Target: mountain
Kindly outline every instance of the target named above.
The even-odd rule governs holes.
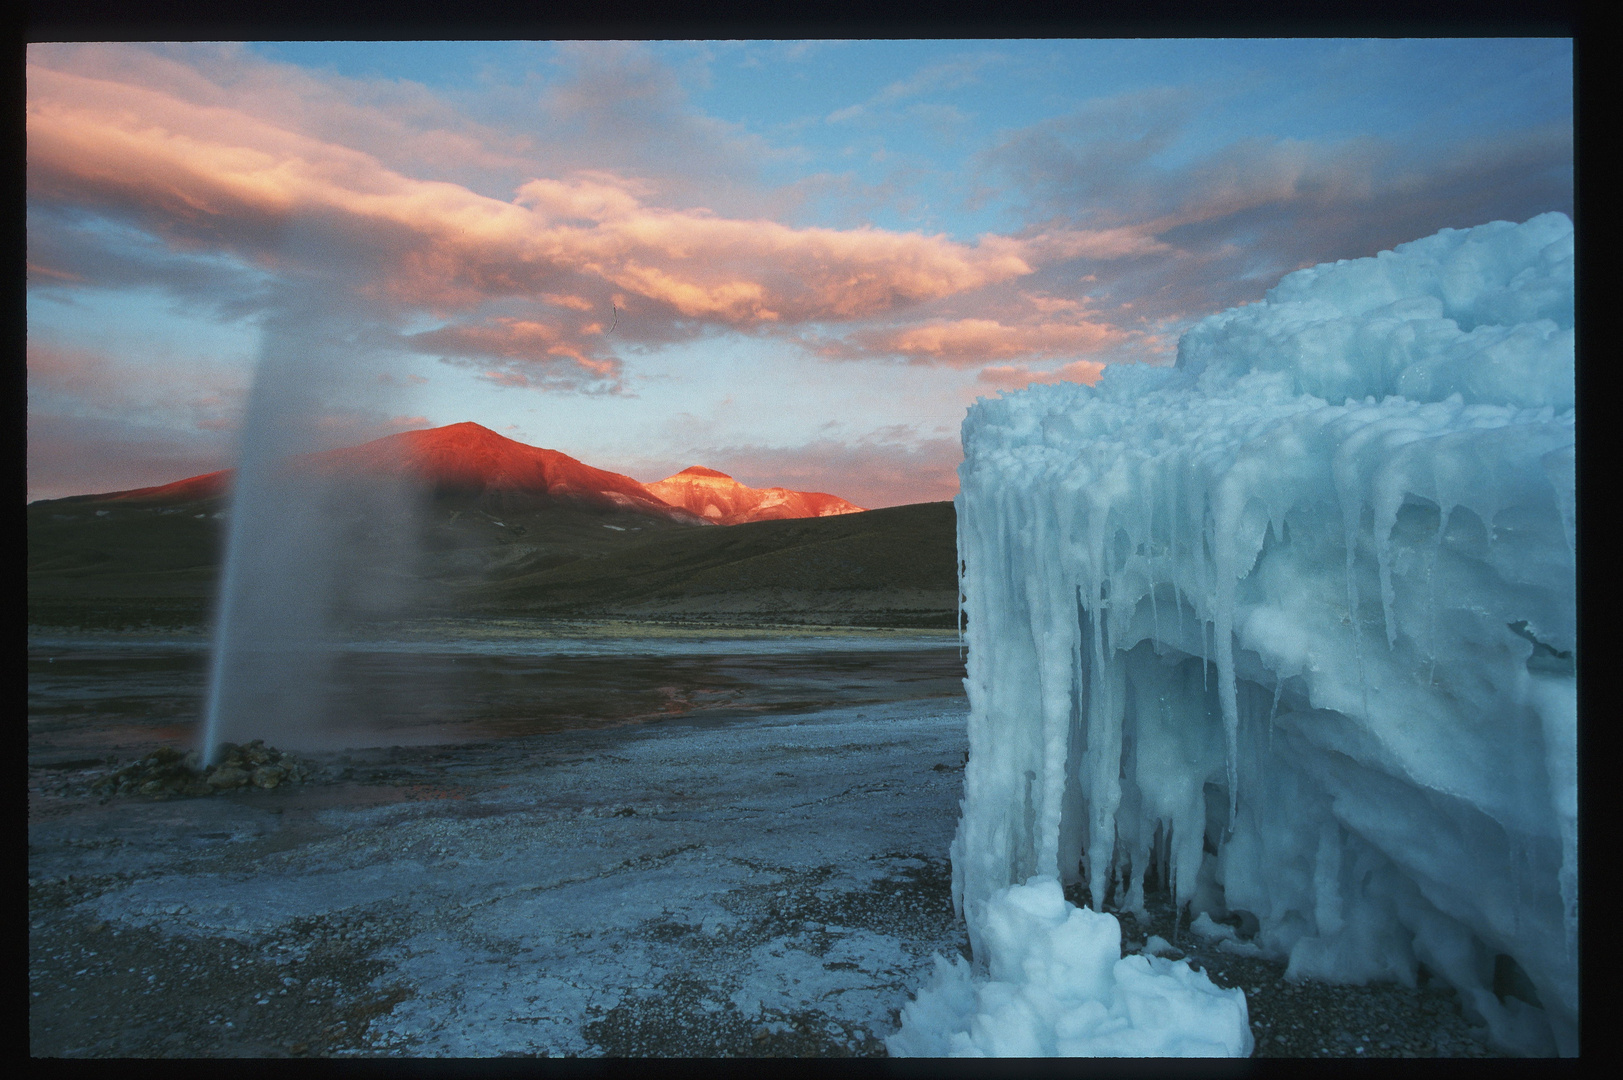
[[[301,459],[317,474],[408,476],[428,486],[430,494],[402,518],[362,497],[328,500],[333,537],[342,537],[343,565],[389,576],[417,613],[500,617],[677,619],[948,627],[956,624],[957,593],[953,506],[949,502],[866,511],[828,494],[751,489],[714,470],[692,468],[654,486],[586,465],[567,455],[518,443],[471,422],[401,434]],[[27,506],[28,617],[31,627],[121,628],[206,626],[215,596],[233,472],[226,470],[148,488],[33,502]]]
[[[503,509],[569,504],[582,508],[625,511],[690,524],[734,524],[757,521],[830,516],[859,512],[864,509],[828,493],[795,491],[779,487],[753,490],[721,472],[697,466],[647,486],[628,476],[591,467],[561,452],[530,446],[505,437],[476,423],[464,422],[436,428],[402,432],[355,446],[307,455],[300,460],[320,474],[404,477],[428,488],[436,496],[470,497]],[[63,500],[127,503],[181,503],[225,496],[234,477],[234,470],[223,470],[157,486]]]
[[[121,502],[185,503],[222,497],[228,492],[234,474],[234,470],[220,470],[163,485],[99,495],[77,496],[57,501],[65,502],[70,501],[105,500]]]
[[[621,510],[693,524],[709,523],[660,499],[632,477],[594,468],[562,453],[514,441],[476,423],[464,422],[436,428],[402,432],[355,446],[306,455],[299,462],[319,474],[402,477],[424,486],[436,496],[459,496],[499,502],[502,506],[564,504],[601,510]],[[234,478],[234,470],[224,470],[158,486],[78,498],[74,500],[145,503],[194,501],[224,495]]]
[[[861,512],[865,509],[836,496],[820,492],[801,492],[778,487],[756,489],[745,486],[726,474],[699,466],[692,466],[666,479],[646,485],[649,491],[671,505],[681,507],[718,524],[729,525],[759,521],[833,516]]]
[[[519,443],[475,423],[465,422],[436,428],[403,432],[353,447],[312,456],[323,471],[407,477],[430,488],[436,496],[494,496],[510,507],[518,500],[533,506],[560,503],[602,510],[621,510],[693,524],[703,523],[651,493],[643,484],[628,476],[595,468],[560,452]]]

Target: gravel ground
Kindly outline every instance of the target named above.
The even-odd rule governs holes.
[[[1204,938],[1189,929],[1187,917],[1175,926],[1171,894],[1160,892],[1146,895],[1146,921],[1129,911],[1114,911],[1123,928],[1124,950],[1140,948],[1149,935],[1158,935],[1175,946],[1176,951],[1162,954],[1171,959],[1186,959],[1220,986],[1243,988],[1255,1043],[1254,1057],[1317,1058],[1396,1057],[1494,1058],[1507,1056],[1487,1045],[1483,1029],[1474,1029],[1462,1014],[1457,993],[1441,982],[1428,979],[1425,985],[1412,989],[1388,982],[1362,986],[1334,985],[1315,980],[1285,980],[1286,962],[1235,954],[1224,949],[1221,941]],[[1073,903],[1087,903],[1086,890],[1071,886],[1066,893]]]
[[[963,726],[960,708],[935,702],[752,721],[475,746],[383,750],[314,759],[318,778],[307,784],[164,801],[136,795],[96,798],[89,786],[110,764],[30,769],[29,935],[30,1049],[33,1057],[662,1056],[885,1056],[883,1041],[935,953],[967,948],[951,910],[947,850],[961,793]],[[1491,1057],[1449,990],[1438,985],[1345,987],[1283,980],[1284,964],[1233,954],[1174,925],[1166,896],[1150,896],[1147,923],[1120,913],[1129,948],[1159,933],[1220,984],[1246,990],[1258,1057]]]

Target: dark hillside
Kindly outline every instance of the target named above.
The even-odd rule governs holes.
[[[442,494],[423,506],[410,547],[415,554],[414,585],[419,609],[441,614],[644,617],[951,627],[956,609],[954,517],[951,503],[920,504],[839,516],[759,522],[732,526],[693,526],[629,511],[541,503],[498,491],[477,496]],[[211,608],[228,502],[220,497],[178,502],[79,498],[38,502],[27,507],[29,623],[37,626],[128,627],[202,626]]]
[[[99,628],[197,625],[206,620],[214,592],[225,500],[221,497],[163,505],[80,498],[38,502],[27,507],[28,623]]]
[[[503,613],[593,614],[780,617],[789,620],[952,627],[957,601],[955,521],[951,502],[910,505],[829,517],[759,522],[723,527],[666,531],[612,552],[553,565],[516,564],[497,579],[470,591],[464,601],[470,608]]]

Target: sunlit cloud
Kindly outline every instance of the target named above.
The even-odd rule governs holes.
[[[381,303],[453,314],[505,297],[571,297],[568,307],[591,305],[581,286],[615,290],[643,307],[626,331],[657,340],[671,323],[690,321],[733,327],[857,319],[1031,274],[1033,261],[1089,251],[1101,256],[1142,248],[1143,239],[1126,234],[1044,233],[1027,240],[988,234],[972,245],[937,236],[874,229],[793,228],[770,220],[725,219],[704,208],[660,207],[653,182],[596,171],[529,180],[508,203],[448,182],[419,180],[385,167],[370,155],[291,132],[235,110],[194,104],[161,92],[30,66],[29,177],[31,195],[48,202],[76,201],[129,217],[179,246],[219,244],[262,266],[277,266],[280,234],[293,214],[318,221],[326,242],[371,254],[377,278],[354,283],[359,294]],[[557,339],[569,330],[559,322],[543,353],[590,362],[591,348]]]
[[[28,501],[153,486],[229,467],[233,446],[231,427],[186,430],[165,424],[143,423],[131,416],[64,414],[30,409],[27,418],[28,471],[26,488]]]
[[[415,352],[436,356],[444,364],[478,370],[480,379],[497,386],[546,390],[620,393],[624,390],[621,362],[613,356],[587,354],[575,342],[575,337],[551,323],[499,317],[477,325],[454,325],[402,337],[403,344]],[[593,323],[583,328],[583,337],[602,332],[602,326]]]
[[[995,365],[982,369],[977,375],[978,381],[988,384],[999,390],[1010,391],[1023,389],[1033,384],[1046,384],[1062,382],[1077,382],[1093,386],[1101,377],[1106,364],[1098,361],[1078,360],[1052,371],[1036,371],[1019,365]]]
[[[1256,299],[1285,272],[1321,261],[1363,256],[1440,229],[1572,208],[1571,53],[1558,42],[1185,45],[1192,72],[1152,63],[1124,78],[1096,42],[881,46],[870,43],[493,43],[506,64],[441,79],[433,44],[405,67],[324,64],[296,46],[100,43],[31,45],[27,53],[29,398],[40,453],[61,454],[74,431],[98,449],[74,469],[116,452],[159,466],[229,453],[258,331],[288,326],[299,290],[319,300],[358,377],[333,387],[332,423],[352,435],[469,419],[524,431],[587,460],[642,440],[755,485],[824,490],[872,507],[954,490],[955,446],[886,427],[908,412],[950,412],[977,392],[1097,378],[1106,363],[1169,362],[1179,331],[1199,316]],[[804,402],[832,409],[831,381],[849,400],[830,439],[777,451],[753,411],[778,400],[797,432],[817,431]],[[112,313],[142,312],[183,341],[226,341],[219,360],[171,357]],[[1489,53],[1517,69],[1514,98],[1496,92],[1476,69]],[[1400,76],[1434,55],[1449,62],[1413,94]],[[755,409],[715,408],[743,379],[753,380]],[[1368,124],[1347,97],[1389,110]],[[1298,60],[1285,75],[1260,63],[1263,55]],[[1154,61],[1157,45],[1123,45]]]
[[[921,363],[939,363],[957,367],[974,367],[990,359],[1018,357],[1046,357],[1092,351],[1123,343],[1132,336],[1120,329],[1101,322],[1043,322],[1026,325],[1007,325],[992,319],[968,318],[907,327],[891,331],[854,334],[835,348],[845,347],[846,357],[879,354],[896,354]]]
[[[26,362],[30,408],[67,416],[138,417],[140,423],[186,429],[217,431],[234,429],[247,395],[246,372],[222,368],[205,362],[178,358],[160,361],[132,362],[96,350],[30,342]]]
[[[554,324],[513,318],[498,318],[484,325],[457,325],[410,335],[404,339],[415,351],[432,354],[437,353],[466,358],[495,357],[510,360],[519,360],[553,368],[573,365],[584,378],[611,379],[618,377],[620,364],[616,359],[587,356]],[[595,323],[583,329],[585,333],[600,333],[602,328]],[[558,377],[567,377],[568,371],[562,371]]]

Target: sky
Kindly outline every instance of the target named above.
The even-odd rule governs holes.
[[[1106,364],[1171,364],[1180,332],[1204,316],[1258,299],[1286,272],[1323,262],[1362,257],[1438,231],[1573,209],[1572,45],[1568,39],[1437,39],[110,43],[31,44],[27,49],[28,500],[129,489],[231,466],[255,372],[321,335],[329,371],[309,385],[323,447],[467,420],[648,483],[700,464],[749,484],[831,492],[867,508],[950,498],[956,493],[960,422],[975,399],[1061,379],[1093,383]]]

